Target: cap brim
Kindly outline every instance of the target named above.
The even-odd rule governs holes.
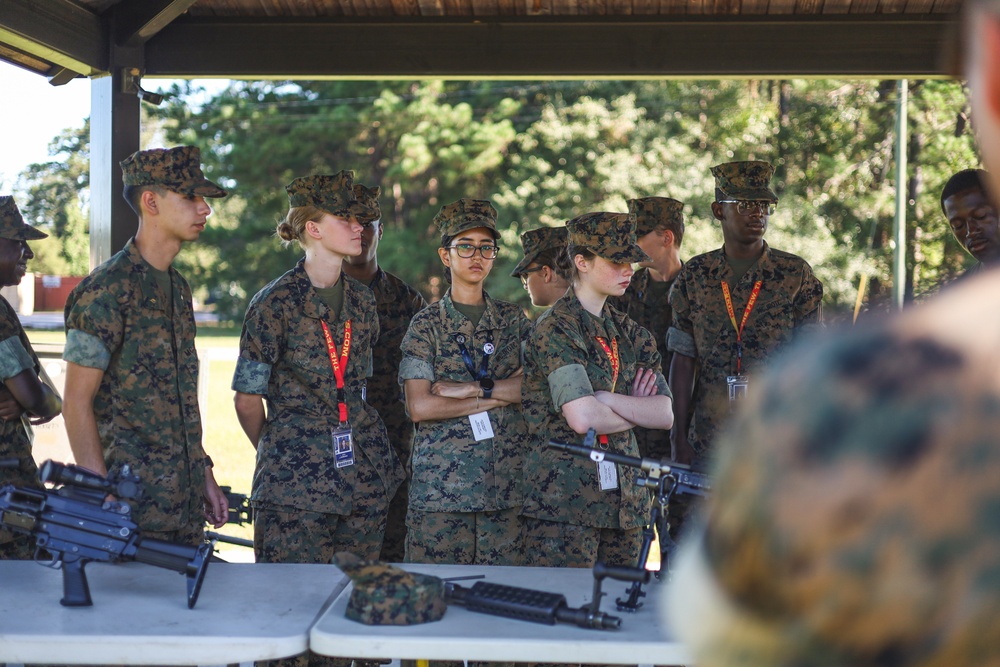
[[[335,216],[345,218],[352,218],[360,222],[367,222],[376,219],[372,217],[374,210],[359,202],[355,202],[345,206],[333,210],[327,209],[321,209]]]
[[[513,277],[517,277],[527,269],[537,258],[540,253],[538,252],[533,252],[525,256],[515,267],[510,274]]]
[[[723,193],[728,197],[736,200],[751,201],[769,201],[773,203],[778,203],[778,196],[769,188],[740,188]]]
[[[21,227],[0,233],[0,238],[5,238],[9,240],[17,240],[21,241],[32,240],[37,240],[47,238],[48,234],[29,225],[25,224]]]
[[[498,240],[500,238],[500,234],[495,227],[495,226],[487,221],[479,219],[468,220],[459,224],[452,233],[451,236],[456,236],[461,233],[470,229],[483,228],[488,230],[494,238],[494,240]]]
[[[593,249],[597,255],[609,261],[616,263],[636,263],[650,261],[650,257],[636,245],[622,246],[610,247],[606,249]]]
[[[178,191],[191,195],[212,198],[219,198],[227,196],[228,192],[220,187],[216,184],[206,179],[192,186],[178,186]]]

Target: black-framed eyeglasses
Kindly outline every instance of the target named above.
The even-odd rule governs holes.
[[[751,201],[743,200],[719,200],[719,203],[731,203],[736,204],[737,212],[741,215],[748,215],[754,212],[760,213],[762,215],[772,215],[776,209],[776,204],[772,202],[764,200]]]
[[[448,247],[451,249],[455,249],[460,258],[473,258],[478,250],[483,259],[492,260],[497,257],[499,249],[497,245],[486,244],[479,246],[468,244],[458,244]]]
[[[528,274],[540,271],[546,267],[544,266],[538,266],[533,268],[528,268],[519,273],[518,276],[522,283],[523,288],[527,289]]]

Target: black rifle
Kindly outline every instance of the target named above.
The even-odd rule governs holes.
[[[593,567],[594,585],[590,606],[575,608],[569,607],[564,595],[479,581],[469,589],[446,581],[445,586],[445,602],[462,605],[471,611],[550,625],[560,622],[570,623],[586,629],[618,629],[621,624],[621,619],[598,610],[602,596],[601,583],[605,577],[629,581],[648,581],[649,572],[629,567],[612,567],[599,562]]]
[[[44,490],[20,488],[10,485],[0,488],[0,524],[16,532],[35,536],[37,548],[35,558],[37,562],[63,571],[64,606],[91,606],[92,602],[84,569],[90,561],[115,562],[132,560],[176,571],[187,576],[188,609],[195,606],[211,553],[210,543],[193,546],[142,537],[131,517],[131,507],[126,501],[104,500],[109,494],[128,500],[139,500],[142,495],[142,485],[125,465],[120,473],[103,477],[81,467],[46,461],[39,470],[39,479],[54,486]],[[41,559],[42,552],[51,553],[51,560]]]
[[[247,495],[232,491],[230,486],[220,486],[221,491],[225,494],[229,505],[227,524],[234,523],[240,526],[253,523],[254,517],[253,508]],[[249,548],[254,548],[253,540],[226,535],[212,531],[206,531],[206,537],[214,543],[221,542]]]
[[[668,507],[672,496],[686,494],[707,496],[711,489],[711,478],[704,472],[682,464],[674,464],[664,460],[635,457],[594,448],[597,433],[591,428],[586,435],[582,445],[550,441],[550,447],[599,462],[606,461],[638,469],[642,472],[635,484],[652,490],[657,501],[651,508],[650,521],[644,529],[637,567],[644,568],[654,537],[654,531],[659,534],[661,558],[661,573],[669,572],[669,564],[677,546],[669,534]],[[643,605],[638,599],[645,597],[641,582],[635,581],[627,591],[627,599],[617,599],[617,610],[633,612]]]

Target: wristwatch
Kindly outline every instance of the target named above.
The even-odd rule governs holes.
[[[479,385],[483,393],[483,398],[490,399],[495,385],[494,380],[489,378],[485,378],[480,380],[479,381]]]

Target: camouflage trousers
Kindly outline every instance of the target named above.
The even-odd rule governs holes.
[[[409,482],[405,479],[390,502],[389,506],[383,543],[379,559],[380,561],[392,563],[400,563],[404,561],[407,530],[406,521],[409,491]]]
[[[641,528],[627,529],[601,528],[554,522],[528,517],[523,517],[523,542],[525,557],[524,565],[538,567],[565,567],[592,568],[596,562],[601,561],[608,565],[634,566],[637,561],[642,538]]]
[[[406,562],[415,563],[513,566],[522,565],[520,508],[481,512],[423,512],[411,508],[407,516]]]
[[[8,531],[0,530],[0,560],[33,560],[35,552],[35,538],[29,535],[15,534]]]

